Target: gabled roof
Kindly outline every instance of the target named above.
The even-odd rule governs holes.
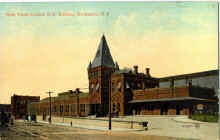
[[[92,63],[90,68],[93,68],[101,66],[112,67],[114,68],[115,65],[110,52],[109,48],[107,44],[107,42],[104,35],[103,35],[100,42],[99,46],[97,50],[96,55]]]

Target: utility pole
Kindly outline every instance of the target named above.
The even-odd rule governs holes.
[[[77,100],[77,116],[80,117],[80,111],[79,98],[79,88],[76,88],[76,92]]]
[[[218,117],[219,115],[218,122],[218,126],[220,127],[220,82],[219,84],[218,87],[219,85],[218,90],[218,101],[219,99],[218,104]],[[219,45],[220,38],[219,35],[219,2],[217,3],[218,5],[218,52],[220,52]],[[219,66],[220,62],[218,60],[218,69],[220,66],[220,64]],[[218,133],[219,133],[219,140],[220,138],[220,128]],[[220,81],[220,75],[217,76],[219,76],[218,78]],[[218,58],[219,60],[219,57]]]
[[[109,86],[109,130],[113,129],[112,128],[111,119],[111,75],[110,73]]]
[[[50,115],[49,120],[50,125],[52,120],[51,117],[51,93],[54,93],[50,91],[46,93],[50,94],[49,95],[50,106],[49,115]]]

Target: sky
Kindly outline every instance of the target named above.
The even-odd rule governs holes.
[[[58,93],[77,88],[84,88],[88,87],[88,80],[87,67],[89,63],[95,56],[101,38],[104,33],[113,58],[117,62],[121,68],[127,67],[131,68],[135,65],[139,65],[139,72],[145,72],[145,68],[149,67],[151,75],[158,78],[168,76],[218,69],[218,15],[217,2],[178,2],[81,2],[27,3],[0,3],[0,104],[10,103],[10,97],[14,94],[36,96],[43,98],[47,97],[49,90],[54,92],[53,97]],[[94,14],[99,16],[78,16],[78,13],[83,14]],[[75,16],[59,16],[59,13],[71,14]],[[25,14],[29,16],[20,16]],[[54,16],[50,16],[53,12]]]

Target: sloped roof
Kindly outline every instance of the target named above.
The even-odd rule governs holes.
[[[115,65],[109,49],[107,42],[104,35],[103,35],[100,42],[99,46],[97,50],[96,55],[92,63],[90,68],[94,68],[99,66],[114,67]]]
[[[131,103],[135,103],[150,102],[154,102],[169,101],[177,101],[188,100],[192,100],[207,101],[215,101],[213,100],[200,98],[192,97],[176,97],[172,98],[166,98],[154,99],[150,99],[136,100],[132,100],[128,102]]]
[[[51,100],[52,102],[57,101],[67,100],[72,97],[76,97],[76,95],[75,94],[71,94],[68,92],[63,92],[59,95],[54,97],[51,97]],[[78,96],[80,97],[78,98],[85,98],[89,96],[89,93],[85,92],[80,92]],[[49,102],[49,97],[47,97],[39,101],[42,103],[43,102],[47,102],[45,103]]]
[[[218,75],[219,71],[218,69],[216,70],[212,70],[200,72],[193,73],[187,74],[176,75],[172,76],[162,77],[161,76],[160,81],[167,81],[171,79],[176,79],[174,80],[179,79],[183,79],[187,77],[191,77],[192,78],[196,77],[200,77],[212,75]]]

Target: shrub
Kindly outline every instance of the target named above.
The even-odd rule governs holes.
[[[195,115],[191,115],[191,119],[205,122],[218,122],[218,115],[207,115],[201,114],[197,114]]]

